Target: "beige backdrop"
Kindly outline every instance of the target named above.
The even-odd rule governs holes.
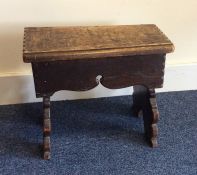
[[[117,0],[0,0],[1,7],[0,10],[0,74],[9,73],[19,73],[21,74],[30,72],[30,67],[22,62],[22,51],[23,29],[26,26],[49,26],[72,25],[95,25],[128,24],[155,23],[165,32],[174,43],[176,47],[176,52],[169,56],[167,60],[168,64],[176,64],[197,62],[197,0]]]
[[[22,58],[23,32],[24,27],[29,26],[53,26],[76,25],[104,25],[127,24],[134,24],[153,23],[158,25],[168,36],[173,42],[176,48],[175,53],[171,54],[167,57],[167,65],[177,66],[180,65],[194,65],[197,61],[197,0],[114,0],[0,0],[0,85],[0,104],[35,101],[34,95],[33,81],[31,75],[31,66],[23,63]],[[169,90],[175,89],[185,89],[185,83],[176,78],[170,77],[174,72],[172,71],[167,71],[167,77],[171,78],[167,80],[167,86],[164,87]],[[190,74],[194,76],[195,72],[195,68],[184,67],[184,69],[180,69],[176,75],[181,78],[187,79],[188,78],[187,74],[189,69]],[[194,80],[191,76],[188,80],[187,88],[192,87],[197,87],[197,80],[194,85]],[[114,95],[118,94],[116,90],[108,94],[101,89],[94,93],[101,92],[102,96]],[[81,98],[81,94],[76,96],[70,93],[70,98]],[[98,97],[94,94],[90,94],[85,97]],[[168,82],[176,82],[171,84],[168,86]],[[178,70],[177,68],[173,68],[174,71]],[[182,84],[180,85],[176,87],[175,84]],[[119,91],[119,95],[124,91]],[[123,92],[127,95],[127,90]],[[24,77],[28,75],[28,78]]]

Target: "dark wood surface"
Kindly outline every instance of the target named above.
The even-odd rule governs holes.
[[[148,142],[153,147],[157,147],[158,145],[157,141],[158,129],[157,124],[159,117],[159,112],[157,106],[155,90],[153,89],[151,89],[141,85],[137,85],[132,89],[134,89],[133,96],[133,107],[132,105],[133,114],[137,117],[139,117],[141,113],[143,116],[144,123],[145,137]]]
[[[124,88],[130,86],[141,84],[145,85],[150,88],[159,88],[163,86],[164,67],[165,59],[165,55],[142,55],[140,56],[120,57],[115,59],[111,58],[102,58],[91,60],[93,59],[79,60],[62,61],[48,62],[33,62],[32,65],[33,70],[36,93],[37,97],[41,97],[47,95],[51,95],[57,91],[61,90],[84,91],[91,89],[97,86],[99,82],[95,78],[100,75],[103,77],[100,80],[101,84],[106,87],[111,89],[115,89]]]
[[[159,116],[156,100],[155,89],[163,86],[166,53],[172,52],[174,48],[170,40],[154,25],[136,25],[132,26],[107,26],[83,27],[31,28],[26,28],[25,31],[23,57],[25,62],[31,62],[34,78],[36,97],[43,97],[43,108],[44,112],[43,116],[43,141],[44,159],[50,159],[51,154],[50,137],[51,130],[50,111],[50,98],[56,91],[63,90],[83,91],[91,89],[95,87],[100,83],[104,86],[111,89],[117,89],[130,86],[134,86],[133,101],[132,109],[135,116],[143,115],[144,125],[145,137],[152,147],[158,147],[157,139],[158,131],[157,123]],[[101,76],[99,80],[96,77]]]
[[[157,26],[153,25],[122,25],[118,26],[107,26],[69,27],[37,27],[25,28],[24,37],[23,57],[25,62],[53,61],[62,60],[68,60],[88,58],[112,57],[134,55],[155,54],[168,53],[174,50],[173,45],[167,37],[159,30]]]
[[[48,96],[44,96],[43,99],[43,127],[43,153],[44,153],[43,155],[44,159],[50,159],[51,155],[50,156],[51,152],[50,138],[51,128],[50,111],[50,97]]]

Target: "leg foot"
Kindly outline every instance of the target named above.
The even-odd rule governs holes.
[[[151,147],[157,147],[158,145],[157,140],[158,130],[157,123],[159,118],[159,114],[157,106],[156,99],[155,90],[153,89],[147,89],[146,100],[144,104],[143,111],[144,126],[145,132],[145,136],[149,143],[150,143]]]
[[[155,91],[154,89],[150,89],[144,86],[138,85],[136,86],[134,86],[133,101],[133,105],[132,110],[133,108],[133,113],[135,116],[139,116],[141,110],[143,114],[144,125],[145,135],[145,137],[147,141],[151,146],[152,147],[157,147],[158,145],[157,140],[158,130],[157,123],[159,118],[159,114],[157,106],[156,99]]]
[[[51,124],[50,115],[50,97],[43,97],[43,105],[44,115],[43,132],[43,150],[44,154],[43,156],[45,160],[51,159],[50,158],[50,153],[51,149],[50,142]]]

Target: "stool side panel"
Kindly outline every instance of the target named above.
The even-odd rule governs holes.
[[[94,59],[62,61],[50,62],[36,62],[32,63],[32,67],[34,78],[36,94],[37,97],[41,97],[49,94],[51,95],[57,91],[62,90],[83,91],[91,89],[97,86],[99,82],[96,78],[99,75],[101,75],[100,83],[104,86],[111,89],[117,89],[135,85],[144,85],[151,88],[157,88],[162,87],[163,83],[164,70],[165,62],[165,54],[161,55],[150,55],[136,56],[113,58]]]

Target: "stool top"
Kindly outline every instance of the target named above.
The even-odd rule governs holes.
[[[162,33],[156,25],[150,24],[148,25],[131,25],[109,26],[80,26],[58,27],[29,27],[25,28],[24,35],[23,58],[25,62],[55,61],[58,60],[68,60],[90,58],[110,57],[125,56],[135,55],[154,54],[163,54],[171,52],[174,50],[174,47],[170,40]]]

